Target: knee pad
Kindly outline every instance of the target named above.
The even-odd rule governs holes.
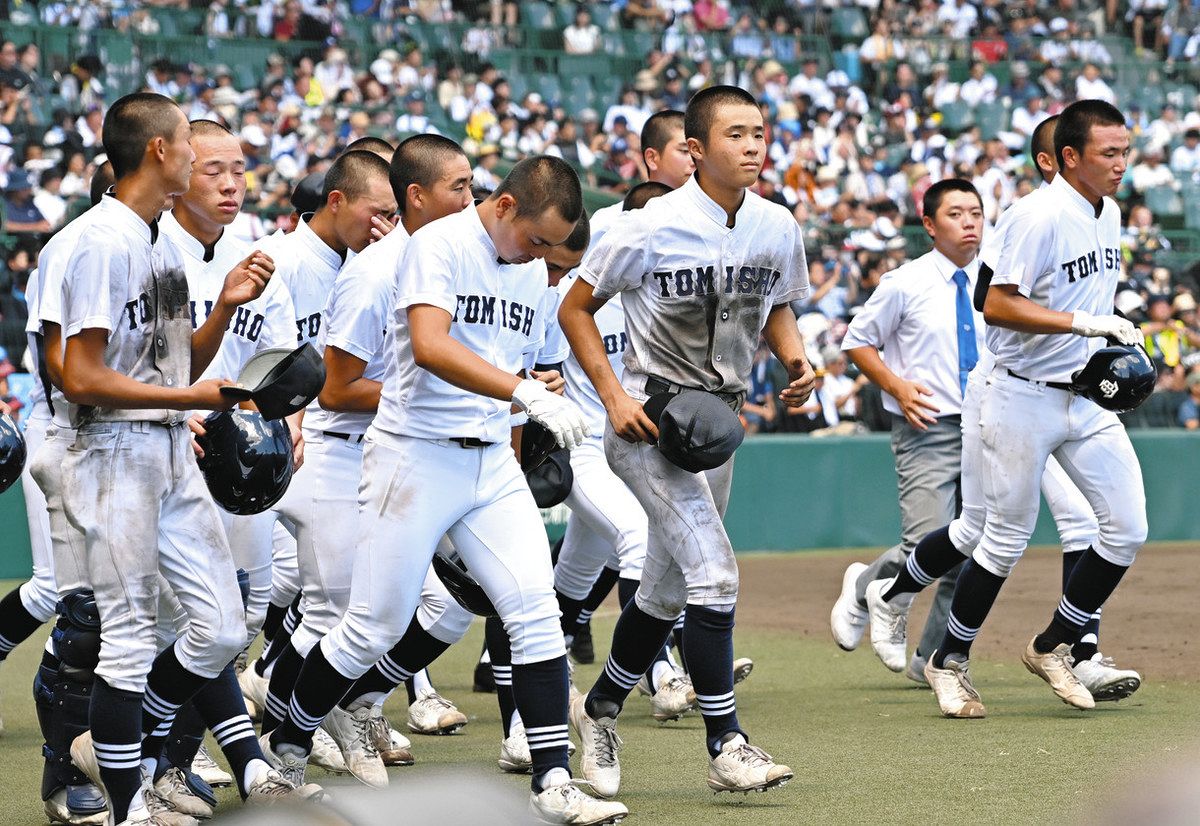
[[[100,647],[100,621],[94,595],[90,589],[77,589],[64,594],[56,607],[59,617],[52,635],[55,653],[61,662],[59,673],[69,676],[77,682],[91,684],[99,657]]]

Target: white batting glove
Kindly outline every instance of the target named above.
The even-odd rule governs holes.
[[[1095,316],[1083,311],[1075,311],[1073,315],[1072,330],[1075,334],[1087,337],[1101,337],[1112,338],[1124,345],[1135,345],[1143,342],[1143,335],[1133,323],[1127,319],[1114,315]]]
[[[539,423],[551,433],[560,447],[573,449],[581,444],[590,432],[582,413],[576,404],[565,398],[549,391],[544,383],[530,378],[519,382],[512,396],[512,401],[525,411],[530,419]]]

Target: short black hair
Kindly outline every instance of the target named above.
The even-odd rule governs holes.
[[[1125,125],[1126,121],[1124,115],[1113,105],[1105,101],[1093,99],[1087,99],[1073,102],[1061,112],[1054,134],[1055,154],[1060,170],[1065,168],[1064,157],[1064,148],[1071,147],[1078,153],[1082,154],[1089,138],[1092,126]]]
[[[100,203],[108,189],[114,185],[115,179],[111,162],[107,160],[95,169],[90,185],[89,196],[91,205],[94,206]]]
[[[640,134],[640,139],[643,155],[649,148],[661,153],[666,149],[674,132],[684,127],[684,113],[676,110],[663,110],[650,116],[645,123]]]
[[[1055,114],[1042,121],[1033,131],[1030,142],[1030,155],[1040,176],[1045,180],[1046,176],[1036,161],[1038,155],[1042,153],[1057,156],[1054,140],[1055,129],[1059,116]]]
[[[378,176],[386,180],[389,174],[389,165],[375,153],[361,150],[357,150],[340,155],[326,172],[321,197],[321,208],[327,205],[331,192],[340,191],[349,199],[353,199],[363,194],[368,190],[372,177]]]
[[[490,199],[496,199],[505,194],[510,195],[516,202],[516,217],[533,217],[542,215],[552,207],[564,221],[574,224],[584,212],[580,181],[574,169],[563,159],[551,156],[541,155],[519,161],[491,194]]]
[[[717,108],[723,105],[746,105],[758,109],[758,101],[748,92],[738,87],[725,85],[719,85],[703,89],[692,96],[687,105],[684,121],[685,138],[706,141]]]
[[[427,189],[440,179],[449,160],[457,156],[467,157],[461,146],[449,138],[433,134],[418,134],[410,137],[401,142],[392,155],[389,174],[389,180],[401,214],[405,211],[407,190],[414,184]]]
[[[224,125],[212,120],[204,119],[197,119],[189,121],[192,131],[192,137],[209,136],[220,136],[224,135],[233,136],[233,132]]]
[[[581,215],[574,228],[568,238],[563,242],[563,246],[570,251],[575,252],[581,252],[587,249],[590,242],[590,220],[585,210]]]
[[[629,190],[622,203],[622,211],[630,211],[642,208],[652,199],[673,191],[671,187],[660,182],[646,181],[638,184]]]
[[[945,195],[951,192],[962,192],[974,195],[982,207],[982,199],[978,191],[970,181],[960,178],[951,178],[942,180],[934,184],[925,192],[922,203],[923,209],[923,215],[932,219],[941,205]]]
[[[179,106],[168,97],[154,93],[139,92],[127,95],[117,100],[108,111],[102,130],[102,140],[105,152],[113,167],[115,178],[119,180],[137,171],[145,155],[149,142],[160,137],[169,139],[183,114]]]
[[[341,154],[353,151],[366,151],[374,153],[380,156],[386,161],[391,161],[396,148],[390,142],[374,136],[366,136],[359,138],[347,145]]]

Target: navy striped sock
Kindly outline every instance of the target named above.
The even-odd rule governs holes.
[[[28,612],[20,598],[20,587],[13,589],[0,600],[0,662],[2,662],[14,648],[35,632],[44,623]]]
[[[140,788],[142,744],[140,723],[142,718],[142,694],[113,688],[102,677],[96,677],[92,690],[90,720],[94,748],[101,776],[107,790],[111,814],[117,824],[126,820],[130,803]]]
[[[511,661],[511,651],[509,639],[501,620],[495,617],[488,617],[485,624],[485,633],[487,648],[491,661],[491,667],[495,684],[503,736],[508,737],[517,705],[513,690],[513,667]]]
[[[722,736],[732,732],[743,733],[737,720],[732,671],[734,614],[733,610],[723,611],[703,606],[688,604],[684,611],[685,625],[683,654],[696,692],[698,706],[705,724],[707,745],[711,756],[719,754]]]
[[[179,707],[188,700],[207,683],[208,679],[188,671],[180,662],[176,654],[175,645],[171,645],[158,655],[149,673],[143,700],[142,730],[143,734],[143,758],[158,761]]]
[[[265,705],[262,711],[261,730],[264,734],[274,731],[287,715],[287,709],[298,678],[305,661],[288,641],[284,645],[272,668]]]
[[[899,594],[919,592],[950,571],[965,559],[950,540],[948,526],[934,531],[922,538],[912,553],[907,557],[905,567],[898,572],[893,583],[883,595],[884,601],[889,601]]]
[[[292,603],[288,607],[279,626],[271,636],[270,641],[256,662],[254,666],[259,676],[266,676],[266,671],[282,654],[286,645],[290,643],[291,637],[303,617],[301,606],[302,594],[298,594]]]
[[[1114,564],[1104,559],[1093,549],[1088,548],[1074,567],[1059,604],[1049,625],[1034,641],[1034,649],[1041,653],[1047,653],[1062,643],[1072,645],[1080,640],[1084,628],[1116,588],[1128,567]]]
[[[588,714],[595,717],[596,702],[607,702],[615,705],[616,711],[601,716],[616,716],[629,693],[642,674],[649,670],[671,632],[673,622],[655,618],[642,611],[632,600],[622,611],[614,631],[612,646],[603,671],[589,693],[587,704]]]
[[[1072,648],[1072,654],[1078,662],[1089,659],[1096,654],[1099,648],[1099,635],[1102,609],[1098,608],[1081,630],[1080,640]],[[1083,557],[1085,551],[1069,551],[1063,553],[1063,590],[1066,591],[1071,574],[1079,560]]]
[[[568,666],[565,655],[547,661],[513,666],[512,694],[524,725],[531,755],[534,790],[541,791],[539,781],[546,771],[556,768],[568,769]]]
[[[240,793],[244,799],[248,791],[244,787],[246,766],[253,760],[264,760],[263,755],[241,693],[234,666],[230,664],[220,674],[197,693],[192,702],[202,718],[212,731],[215,739],[229,763]]]
[[[313,733],[351,687],[354,680],[341,674],[328,662],[318,642],[305,660],[288,707],[287,716],[271,735],[270,743],[276,749],[282,744],[298,747],[306,754],[311,752]]]
[[[968,559],[959,576],[952,601],[947,630],[939,647],[933,656],[933,665],[938,668],[943,668],[946,657],[951,654],[968,659],[971,646],[1006,580],[986,570],[972,559]]]

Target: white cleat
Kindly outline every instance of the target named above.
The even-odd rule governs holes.
[[[750,745],[741,735],[737,735],[723,745],[719,754],[710,760],[707,784],[714,792],[736,792],[765,791],[785,784],[793,778],[794,774],[788,766],[776,764],[771,756],[759,747]]]
[[[154,784],[154,790],[169,806],[172,810],[199,819],[208,819],[214,816],[214,808],[198,796],[188,787],[182,770],[176,767],[171,767]]]
[[[222,769],[215,761],[205,746],[202,744],[192,762],[192,771],[211,787],[215,788],[232,786],[234,781],[232,775]]]
[[[295,754],[290,751],[276,752],[270,742],[270,733],[261,736],[258,742],[268,764],[281,775],[284,780],[297,789],[306,786],[305,775],[307,764],[307,757]]]
[[[596,799],[583,792],[577,783],[568,779],[566,782],[546,787],[539,793],[531,791],[529,807],[532,814],[541,822],[552,824],[570,824],[574,826],[597,826],[601,824],[617,824],[628,815],[628,809],[619,802]]]
[[[685,675],[675,673],[661,680],[654,693],[649,693],[649,679],[645,674],[638,682],[639,691],[650,696],[652,716],[658,721],[663,722],[677,720],[693,708],[695,701],[695,693],[690,682]]]
[[[883,594],[895,579],[890,579],[874,580],[866,587],[866,598],[871,629],[870,636],[872,648],[886,667],[893,672],[902,672],[907,664],[907,619],[915,594],[899,594],[890,602],[883,600]]]
[[[262,713],[265,708],[269,685],[269,679],[258,675],[252,663],[246,669],[237,674],[237,678],[249,715],[254,722],[261,722]]]
[[[844,650],[849,651],[856,649],[860,642],[868,621],[868,612],[858,604],[856,597],[856,584],[858,577],[869,567],[863,563],[852,563],[844,573],[841,592],[831,611],[831,629],[833,637],[838,646]]]
[[[69,749],[72,763],[95,785],[104,799],[108,801],[107,791],[101,777],[98,763],[94,749],[92,735],[90,730],[82,733],[73,740]]]
[[[925,676],[924,671],[927,659],[914,652],[904,672],[904,676],[913,682],[925,687],[929,687],[929,683]]]
[[[427,690],[422,692],[410,706],[407,726],[411,732],[426,735],[446,735],[454,733],[468,723],[468,718],[451,702],[434,691]]]
[[[309,783],[298,787],[284,778],[280,772],[274,769],[268,769],[260,772],[250,783],[247,789],[246,804],[261,805],[269,805],[302,801],[319,802],[324,799],[325,794],[321,786]]]
[[[1087,710],[1095,707],[1095,702],[1093,697],[1071,668],[1070,647],[1064,643],[1060,644],[1052,651],[1044,654],[1036,651],[1032,638],[1022,655],[1022,662],[1030,672],[1040,677],[1048,683],[1056,695],[1064,702],[1077,708]]]
[[[754,666],[754,662],[751,658],[745,657],[737,658],[733,661],[733,680],[735,685],[747,679],[753,671]]]
[[[1128,697],[1138,690],[1141,684],[1141,675],[1135,670],[1118,668],[1113,659],[1097,652],[1092,658],[1075,663],[1072,668],[1077,678],[1091,694],[1096,702],[1117,701]]]
[[[508,737],[502,740],[498,764],[503,771],[513,773],[529,773],[532,769],[532,761],[526,734],[523,723],[517,722],[511,728]]]
[[[324,729],[319,728],[314,731],[312,751],[309,756],[309,762],[313,765],[335,774],[350,774],[349,770],[338,746]]]
[[[172,804],[152,787],[149,779],[143,772],[143,783],[140,791],[142,806],[138,806],[136,797],[127,815],[127,822],[132,826],[197,826],[200,821],[192,816],[175,810]]]
[[[379,753],[370,734],[370,723],[374,706],[363,706],[349,713],[336,705],[321,725],[331,736],[340,749],[351,774],[361,782],[374,788],[386,788],[388,784],[388,775]]]
[[[407,737],[392,727],[380,706],[372,706],[372,713],[370,723],[370,736],[375,745],[381,760],[385,766],[408,766],[413,765],[415,761],[412,750],[412,743]]]
[[[44,811],[49,822],[69,826],[105,826],[108,822],[108,812],[106,808],[97,812],[86,814],[72,812],[68,806],[68,793],[66,788],[61,788],[44,801]]]
[[[615,796],[620,789],[620,767],[618,752],[622,743],[616,731],[616,719],[604,717],[594,721],[586,712],[586,696],[581,695],[570,707],[570,722],[580,736],[581,744],[580,772],[592,786],[597,795],[607,798]]]
[[[970,678],[968,663],[967,659],[950,659],[949,654],[942,669],[934,666],[935,652],[929,658],[924,667],[924,675],[937,700],[943,716],[961,719],[980,719],[986,717],[986,710]]]

